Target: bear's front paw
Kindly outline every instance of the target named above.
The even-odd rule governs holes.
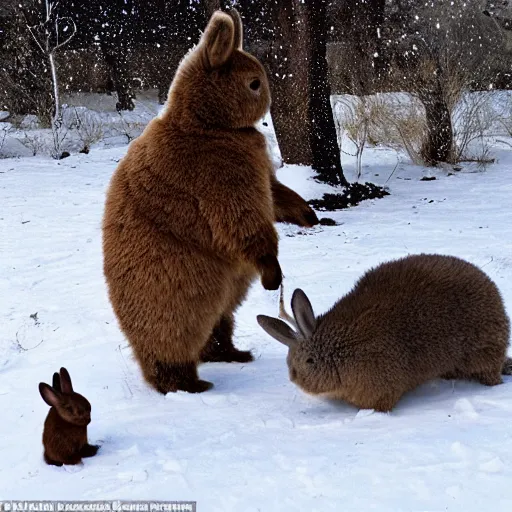
[[[307,206],[307,210],[304,212],[303,216],[304,222],[303,227],[312,227],[318,224],[319,224],[319,220],[315,212],[311,207]]]
[[[274,255],[267,255],[262,257],[260,261],[261,273],[261,280],[263,287],[267,290],[277,290],[281,284],[282,280],[282,273],[280,265],[276,256]]]

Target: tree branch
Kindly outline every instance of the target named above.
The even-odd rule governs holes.
[[[36,36],[33,32],[33,28],[36,26],[32,27],[27,24],[27,28],[29,32],[32,36],[37,45],[43,54],[46,54],[46,50],[45,50],[40,42]]]
[[[34,40],[41,51],[43,53],[45,53],[45,51],[42,46],[42,45],[36,36],[33,32],[33,29],[39,25],[35,25],[31,26],[29,22],[28,18],[24,9],[20,9],[21,12],[25,21],[26,26],[29,32]]]
[[[68,18],[62,18],[61,22],[62,21],[65,20],[70,22],[72,26],[72,31],[69,37],[63,41],[59,44],[58,41],[58,25],[57,27],[58,20],[56,20],[57,45],[53,48],[52,52],[56,51],[70,42],[72,38],[76,35],[77,31],[77,29],[75,21],[71,18],[67,17]]]

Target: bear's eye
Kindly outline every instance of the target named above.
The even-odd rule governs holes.
[[[249,84],[250,87],[253,91],[257,91],[260,87],[261,83],[259,79],[254,79],[256,80],[251,81],[250,86]]]
[[[311,364],[313,364],[314,363],[314,359],[310,357],[310,359],[309,357],[306,361],[306,363]]]

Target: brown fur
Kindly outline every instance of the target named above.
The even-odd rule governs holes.
[[[270,95],[265,71],[259,62],[241,49],[242,28],[238,16],[215,12],[197,48],[183,59],[172,83],[165,111],[148,125],[143,134],[133,142],[113,175],[107,195],[103,225],[104,270],[111,302],[121,328],[131,344],[147,382],[162,393],[178,391],[203,392],[213,385],[197,377],[197,363],[201,361],[250,361],[251,353],[238,351],[232,344],[233,314],[246,296],[249,287],[259,273],[265,289],[276,290],[281,282],[281,270],[278,261],[278,237],[274,225],[275,220],[309,226],[319,223],[316,215],[302,198],[279,183],[273,174],[264,136],[253,126],[269,108]]]
[[[43,399],[51,408],[45,421],[43,435],[44,457],[46,464],[58,466],[79,464],[83,458],[95,456],[99,446],[89,445],[87,437],[87,426],[90,422],[91,405],[87,399],[73,390],[69,374],[65,368],[61,368],[60,375],[56,372],[53,377],[53,386],[43,383],[39,384],[40,393]]]
[[[381,264],[363,275],[351,292],[336,303],[331,310],[315,319],[310,303],[302,291],[296,289],[292,303],[298,334],[280,320],[259,316],[257,321],[269,334],[290,347],[287,360],[292,381],[307,392],[342,399],[360,408],[387,411],[392,409],[404,393],[429,380],[436,378],[471,379],[490,386],[502,383],[502,374],[511,374],[512,362],[506,355],[509,343],[510,325],[499,290],[486,274],[475,266],[461,259],[449,256],[420,254]]]

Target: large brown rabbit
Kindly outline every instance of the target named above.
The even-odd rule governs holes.
[[[342,399],[361,408],[387,412],[392,409],[404,393],[433,378],[472,379],[489,386],[501,384],[503,374],[512,375],[512,360],[506,356],[509,344],[510,324],[498,289],[485,273],[471,263],[451,256],[420,254],[381,264],[365,273],[358,281],[352,291],[339,300],[328,312],[316,318],[308,298],[299,288],[291,298],[296,332],[279,319],[258,315],[258,322],[267,333],[289,347],[287,360],[291,380],[308,393]],[[286,319],[292,318],[280,312]]]
[[[111,302],[121,328],[130,342],[148,383],[163,394],[176,391],[203,392],[213,385],[198,378],[197,364],[202,361],[251,361],[251,352],[237,350],[232,343],[233,313],[244,299],[250,285],[260,273],[264,289],[277,290],[282,279],[278,256],[278,239],[274,221],[292,222],[307,227],[319,223],[316,215],[302,198],[276,180],[267,151],[265,138],[254,126],[270,107],[269,87],[264,69],[256,59],[242,50],[242,26],[236,10],[230,15],[217,10],[211,19],[198,46],[185,57],[175,75],[164,112],[149,124],[142,135],[132,143],[112,178],[107,196],[103,227],[104,270]]]
[[[39,383],[39,390],[43,399],[51,408],[45,421],[43,435],[44,459],[47,464],[58,466],[79,464],[83,458],[95,456],[100,446],[88,444],[87,427],[91,420],[91,404],[84,396],[73,391],[70,375],[65,368],[61,368],[59,373],[54,374],[51,388],[47,383]]]

